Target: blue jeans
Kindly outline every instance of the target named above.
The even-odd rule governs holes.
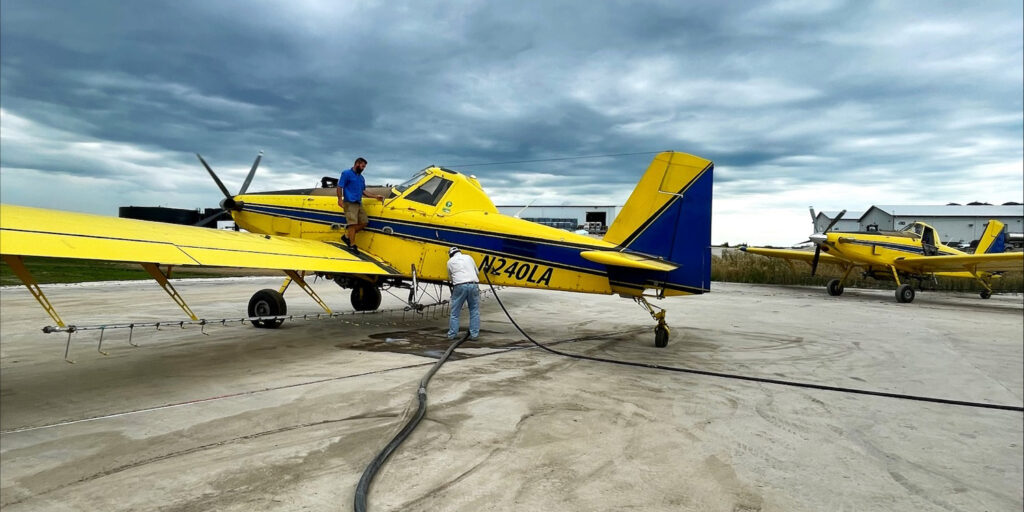
[[[471,338],[479,336],[480,324],[479,299],[479,289],[477,283],[463,283],[453,287],[452,291],[449,327],[447,335],[449,339],[455,338],[459,330],[460,312],[464,303],[468,303],[470,315],[470,324],[469,329]]]

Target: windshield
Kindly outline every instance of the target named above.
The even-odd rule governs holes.
[[[426,174],[426,170],[424,169],[415,174],[413,177],[399,185],[398,184],[395,188],[400,195],[402,193],[422,179]]]
[[[406,199],[434,206],[436,206],[451,185],[452,181],[443,179],[437,176],[433,176],[420,187],[408,193],[405,197]]]

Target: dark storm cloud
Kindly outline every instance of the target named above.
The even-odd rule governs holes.
[[[787,193],[812,191],[818,202],[850,199],[828,196],[833,184],[876,184],[880,202],[947,202],[919,191],[897,199],[905,181],[925,180],[946,193],[971,173],[1020,184],[1022,121],[1022,6],[1017,4],[819,2],[785,1],[758,4],[653,2],[455,3],[431,6],[413,2],[32,2],[16,0],[0,4],[0,98],[5,202],[32,176],[58,175],[136,183],[159,183],[185,207],[214,202],[218,195],[191,154],[202,152],[228,181],[240,182],[257,149],[267,152],[254,188],[306,186],[364,156],[370,160],[369,180],[396,182],[428,164],[524,163],[469,167],[499,203],[558,191],[558,197],[596,203],[622,202],[652,155],[562,160],[565,156],[637,153],[676,148],[716,161],[716,209],[737,197],[757,202],[763,193],[805,204]],[[98,190],[90,210],[109,212],[125,198]]]

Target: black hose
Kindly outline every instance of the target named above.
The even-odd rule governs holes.
[[[901,399],[952,405],[1003,410],[1019,412],[1024,412],[1024,407],[954,400],[884,392],[797,382],[766,378],[731,374],[702,370],[667,366],[656,364],[625,361],[562,352],[543,345],[535,340],[521,328],[511,315],[502,302],[489,278],[489,268],[485,268],[483,273],[497,302],[516,329],[528,340],[545,351],[568,357],[599,362],[700,375],[803,388]]]
[[[405,425],[401,430],[377,455],[364,470],[356,488],[354,500],[354,511],[363,512],[367,510],[366,501],[370,484],[378,471],[390,456],[413,431],[425,415],[427,399],[427,387],[431,378],[447,360],[453,351],[469,337],[469,332],[451,344],[441,358],[437,361],[420,381],[417,391],[418,408],[415,414]]]

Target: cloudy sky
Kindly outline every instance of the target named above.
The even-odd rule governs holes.
[[[259,149],[266,153],[251,191],[308,187],[348,166],[357,155],[369,159],[368,183],[397,183],[429,164],[447,165],[478,176],[496,204],[622,204],[655,152],[671,148],[715,161],[714,242],[792,244],[806,238],[812,227],[806,208],[863,210],[871,205],[1024,201],[1024,39],[1021,1],[957,2],[780,1],[772,2],[505,2],[169,1],[161,2],[4,0],[0,5],[0,195],[2,202],[115,215],[121,206],[215,207],[221,195],[193,154],[201,152],[231,189],[238,188]]]

